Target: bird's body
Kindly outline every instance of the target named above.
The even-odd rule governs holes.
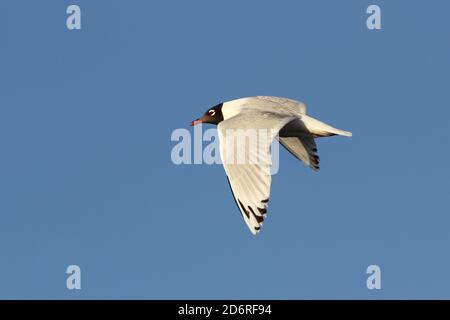
[[[237,205],[250,231],[255,234],[259,231],[266,215],[270,192],[271,177],[270,172],[271,160],[270,145],[275,137],[292,154],[314,170],[319,170],[319,160],[315,138],[335,135],[352,136],[350,132],[337,129],[311,117],[306,115],[306,107],[303,103],[285,98],[265,96],[258,96],[238,99],[219,104],[208,110],[203,117],[194,121],[193,125],[202,122],[216,124],[218,129],[220,144],[220,154],[230,187]]]

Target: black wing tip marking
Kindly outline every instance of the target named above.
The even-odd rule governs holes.
[[[253,209],[249,206],[248,207],[248,208],[251,212],[255,218],[256,220],[259,224],[263,222],[264,222],[264,217],[256,214]],[[259,207],[258,209],[260,209]]]
[[[265,214],[267,211],[267,209],[265,208],[258,208],[260,207],[257,208],[258,210],[261,214]]]
[[[247,217],[247,219],[250,219],[250,215],[248,211],[245,208],[241,201],[238,198],[237,202],[238,201],[241,213],[244,212]]]
[[[267,212],[267,208],[261,208],[257,207],[258,210],[261,215],[259,215],[255,214],[254,210],[249,206],[248,207],[248,211],[243,204],[240,200],[240,199],[236,198],[232,189],[230,181],[228,175],[227,177],[227,181],[229,185],[231,191],[233,195],[233,197],[241,215],[244,217],[244,213],[248,220],[249,218],[250,220],[250,213],[252,213],[258,223],[260,224],[265,221],[264,220],[264,216]],[[266,204],[269,202],[269,198],[261,200],[262,204]],[[261,228],[261,225],[257,226],[255,226],[254,229],[257,232],[259,232]]]
[[[316,154],[314,154],[310,156],[310,167],[315,171],[319,171],[320,167],[320,157]],[[316,150],[315,152],[317,152]]]

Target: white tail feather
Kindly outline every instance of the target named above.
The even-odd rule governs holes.
[[[352,137],[352,132],[345,131],[341,130],[337,130],[339,135],[343,136]]]
[[[316,119],[313,118],[306,115],[302,115],[301,119],[303,122],[307,130],[311,133],[318,136],[322,136],[339,135],[351,137],[353,133],[346,131],[337,129]]]

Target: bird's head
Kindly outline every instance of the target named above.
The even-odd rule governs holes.
[[[193,121],[192,120],[191,126],[194,126],[200,123],[208,123],[217,125],[218,124],[222,121],[224,120],[222,112],[222,103],[208,109],[204,114],[203,116]]]

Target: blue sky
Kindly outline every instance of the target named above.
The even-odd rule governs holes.
[[[132,298],[136,299],[189,298],[267,298],[271,299],[332,298],[450,298],[449,214],[450,158],[448,143],[450,52],[448,17],[450,4],[445,1],[197,1],[8,1],[0,2],[0,149],[0,298]],[[317,142],[322,166],[320,173],[314,173],[283,150],[278,174],[273,177],[269,215],[261,233],[255,238],[247,229],[232,199],[223,169],[218,165],[174,165],[170,159],[172,130],[184,127],[217,102],[253,95],[277,95],[305,101],[310,115],[355,134],[352,138],[330,137]],[[66,7],[74,2],[82,9],[82,31],[66,30]],[[369,31],[366,27],[366,7],[377,3],[382,9],[382,31]],[[66,266],[78,264],[82,271],[82,290],[66,290]],[[366,289],[366,268],[373,263],[382,267],[382,290]]]

